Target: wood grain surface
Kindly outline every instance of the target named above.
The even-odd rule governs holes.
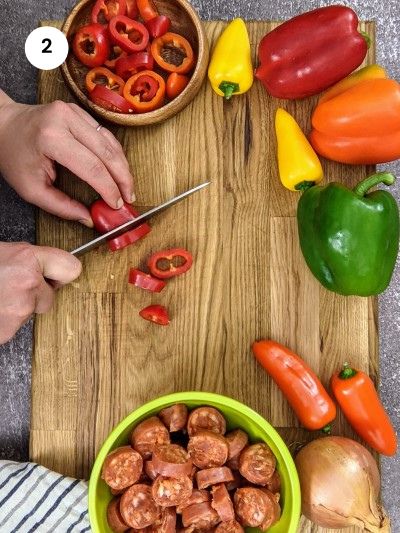
[[[87,477],[97,452],[111,429],[126,415],[146,401],[167,393],[194,389],[222,393],[248,404],[276,426],[293,451],[299,444],[317,436],[302,429],[274,383],[255,362],[249,349],[253,339],[271,337],[298,351],[327,384],[331,375],[346,359],[378,379],[376,299],[337,296],[321,287],[309,272],[299,250],[295,214],[298,195],[284,189],[279,181],[275,156],[274,114],[278,106],[284,106],[307,131],[315,99],[287,103],[270,98],[258,82],[248,93],[224,103],[205,83],[195,101],[177,116],[163,124],[142,129],[112,129],[122,143],[134,173],[139,207],[152,206],[207,179],[213,185],[153,220],[151,234],[136,245],[111,255],[105,246],[83,257],[84,270],[78,281],[60,291],[53,312],[36,319],[32,393],[31,459],[70,476]],[[146,257],[158,249],[180,245],[192,251],[196,260],[190,273],[171,281],[162,293],[154,296],[127,284],[128,267],[143,266]],[[70,249],[93,237],[93,232],[74,223],[62,221],[40,212],[37,223],[37,243]],[[59,72],[41,72],[38,101],[71,100]],[[351,186],[370,169],[323,162],[327,180],[339,180]],[[173,318],[169,327],[163,329],[141,319],[137,311],[153,302],[167,305]],[[60,170],[59,187],[88,204],[95,196],[95,192],[64,170]],[[259,39],[277,24],[269,22],[248,23],[254,56]],[[341,414],[334,425],[334,433],[355,437]],[[211,44],[221,32],[223,22],[205,23]],[[303,518],[299,532],[324,532]],[[366,22],[363,28],[373,38],[374,25]],[[374,60],[373,45],[368,52],[368,63]]]

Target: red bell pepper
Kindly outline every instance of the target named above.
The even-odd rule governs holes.
[[[120,59],[116,63],[115,67],[117,75],[121,77],[123,80],[127,80],[138,72],[144,70],[153,70],[154,66],[154,60],[151,54],[145,51],[141,51]]]
[[[170,18],[164,15],[160,15],[151,19],[145,23],[151,37],[156,38],[160,37],[169,31],[171,24]]]
[[[89,95],[90,99],[97,105],[107,110],[118,113],[133,113],[133,108],[129,102],[122,96],[108,88],[101,85],[96,85]]]
[[[109,56],[110,48],[110,44],[107,29],[106,27],[100,24],[88,24],[78,29],[73,40],[73,51],[76,58],[84,65],[92,68],[103,65]]]
[[[279,26],[269,33],[261,40],[258,52],[260,61],[260,65],[256,71],[256,76],[263,84],[268,92],[274,97],[290,99],[302,98],[319,93],[348,75],[360,65],[366,56],[368,47],[367,38],[357,31],[358,19],[356,13],[348,7],[336,5],[316,9],[295,17]]]
[[[138,213],[131,205],[126,203],[119,209],[112,209],[104,200],[100,199],[91,204],[90,210],[95,229],[100,233],[105,233],[137,217]],[[128,231],[120,236],[109,240],[108,245],[111,251],[119,250],[135,242],[148,234],[151,230],[150,226],[145,223],[132,230]]]
[[[119,47],[115,45],[114,44],[111,48],[110,53],[108,58],[105,62],[104,64],[107,68],[112,69],[114,69],[116,65],[117,60],[121,58],[127,57],[127,53],[124,51]]]
[[[131,19],[135,19],[139,16],[139,12],[137,4],[137,0],[126,0],[126,15]]]
[[[149,41],[149,34],[147,28],[141,23],[124,16],[117,16],[112,18],[109,24],[109,30],[112,41],[121,48],[128,53],[138,52],[145,49]]]
[[[191,267],[193,263],[193,257],[191,253],[182,248],[176,248],[174,249],[166,250],[157,252],[150,257],[148,261],[148,267],[153,275],[161,279],[167,279],[187,272]]]
[[[97,0],[92,10],[91,19],[93,23],[107,24],[114,16],[120,15],[124,15],[126,11],[126,0]]]
[[[165,93],[165,81],[160,75],[152,71],[144,70],[131,77],[126,81],[124,89],[124,97],[129,102],[136,113],[145,113],[157,109],[163,105]]]
[[[158,279],[137,269],[131,268],[129,274],[129,283],[134,285],[145,290],[153,292],[161,292],[165,287],[167,283],[162,280]]]
[[[156,323],[156,324],[166,326],[170,322],[167,309],[163,306],[159,305],[151,305],[139,311],[139,315],[144,319]]]
[[[189,77],[183,74],[178,73],[174,72],[168,76],[166,84],[166,92],[169,99],[171,100],[175,98],[180,94],[181,94],[188,84],[189,82]]]

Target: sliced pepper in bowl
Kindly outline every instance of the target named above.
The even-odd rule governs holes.
[[[165,93],[165,81],[160,75],[153,71],[145,70],[137,73],[126,81],[124,89],[124,96],[136,113],[145,113],[157,109],[163,105]]]
[[[187,39],[180,35],[172,32],[168,32],[152,41],[151,48],[151,52],[157,64],[164,70],[168,72],[175,72],[184,74],[189,72],[193,67],[195,63],[195,58],[192,46]]]

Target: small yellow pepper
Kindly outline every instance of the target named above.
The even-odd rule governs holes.
[[[387,78],[387,74],[384,68],[376,64],[373,64],[356,71],[334,85],[325,92],[320,98],[318,103],[326,102],[327,101],[349,89],[359,83],[366,80]]]
[[[228,100],[233,95],[241,94],[249,90],[253,83],[253,70],[249,38],[246,26],[242,19],[237,18],[228,25],[218,39],[215,46],[209,66],[208,72],[208,76],[213,89],[218,95],[223,96]]]
[[[278,151],[278,163],[280,178],[283,185],[288,189],[294,191],[300,191],[322,180],[323,176],[323,171],[319,159],[300,127],[292,116],[282,108],[278,108],[275,119],[275,127],[277,139]]]

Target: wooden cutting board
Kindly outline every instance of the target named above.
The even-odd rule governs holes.
[[[53,312],[36,319],[32,386],[31,459],[64,474],[87,478],[99,448],[111,429],[126,415],[148,400],[173,391],[202,390],[225,394],[251,406],[275,426],[291,448],[316,436],[302,429],[276,386],[254,360],[249,349],[252,341],[267,336],[287,345],[301,355],[327,384],[332,373],[346,360],[378,379],[378,345],[376,299],[337,296],[321,287],[309,272],[299,249],[295,213],[299,195],[282,188],[277,173],[274,116],[278,105],[284,106],[307,131],[315,99],[285,103],[269,97],[259,82],[248,93],[225,103],[205,82],[196,100],[177,116],[161,125],[139,129],[113,129],[125,150],[135,177],[138,206],[150,207],[208,179],[213,185],[153,220],[151,234],[136,245],[111,255],[105,246],[83,257],[83,273],[78,281],[60,291]],[[143,266],[146,258],[157,249],[182,246],[192,251],[196,260],[189,274],[171,281],[162,293],[154,296],[127,284],[128,268]],[[40,212],[37,221],[37,243],[69,250],[93,237],[93,231]],[[40,103],[71,99],[59,71],[40,73],[38,98]],[[323,162],[327,180],[339,180],[351,186],[370,169]],[[170,326],[163,329],[141,319],[137,312],[152,302],[167,305],[173,318]],[[96,195],[90,188],[62,169],[58,186],[88,204]],[[252,22],[248,24],[255,59],[256,46],[262,36],[278,24],[270,22]],[[221,22],[207,22],[207,33],[212,44],[225,25]],[[340,413],[334,427],[334,434],[354,436]],[[299,532],[323,532],[303,519]],[[363,29],[374,39],[374,24],[365,22]],[[367,62],[374,62],[374,46],[368,52]]]

